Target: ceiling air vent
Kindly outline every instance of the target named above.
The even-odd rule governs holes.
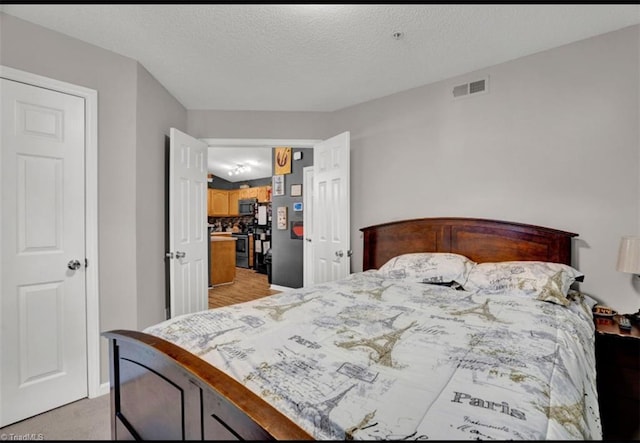
[[[454,99],[468,96],[476,94],[486,93],[488,90],[488,77],[468,83],[455,86],[452,91]]]

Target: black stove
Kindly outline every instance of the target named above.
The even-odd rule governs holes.
[[[249,234],[244,232],[242,233],[232,233],[232,236],[237,238],[236,243],[236,266],[238,267],[249,268]]]

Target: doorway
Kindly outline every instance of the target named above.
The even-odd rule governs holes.
[[[209,159],[212,163],[215,159],[215,148],[231,148],[240,151],[243,149],[251,150],[262,149],[269,152],[268,158],[273,162],[273,156],[272,152],[273,148],[280,146],[291,146],[295,149],[304,148],[312,148],[323,140],[315,139],[232,139],[202,138],[200,140],[206,143],[211,148],[209,151]],[[273,246],[274,239],[278,234],[283,235],[283,231],[277,231],[276,222],[276,208],[272,205],[271,209],[273,219],[271,226],[270,245]],[[294,288],[286,282],[280,285],[270,283],[270,287],[275,290],[281,291]],[[290,274],[289,277],[300,275],[299,281],[303,283],[303,270],[302,267],[299,274],[295,271],[291,271],[290,267],[285,265]],[[270,179],[273,172],[272,165],[268,173]],[[294,216],[292,208],[289,208],[290,214],[289,219]],[[291,183],[285,178],[287,190]],[[300,264],[300,260],[296,260],[296,264]],[[290,235],[287,228],[286,236]],[[290,279],[296,280],[294,277]],[[280,269],[283,269],[281,265]]]
[[[347,131],[325,140],[293,139],[222,139],[206,138],[200,139],[211,147],[221,146],[226,147],[260,147],[273,148],[279,146],[289,146],[297,148],[312,148],[314,160],[312,164],[317,171],[310,176],[314,182],[312,187],[314,208],[318,203],[320,210],[315,210],[313,228],[317,238],[317,245],[310,249],[313,254],[313,282],[323,282],[345,277],[350,273],[350,259],[351,255],[350,238],[350,180],[350,133]],[[304,286],[304,275],[308,267],[302,267],[303,277],[300,286]],[[292,210],[287,205],[276,209]],[[285,183],[286,190],[293,183]],[[280,228],[287,230],[288,225]],[[277,270],[277,263],[272,267]],[[304,255],[300,258],[304,263]],[[316,152],[319,157],[315,160]],[[272,248],[276,244],[272,242]],[[304,181],[302,176],[300,182]]]

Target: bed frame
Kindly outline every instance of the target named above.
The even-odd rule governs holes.
[[[196,356],[163,339],[137,331],[116,330],[102,333],[109,341],[110,367],[111,423],[112,440],[313,440],[312,436],[266,402],[229,376]],[[451,252],[464,255],[477,262],[520,260],[550,261],[571,265],[572,238],[578,234],[543,227],[502,221],[467,218],[425,218],[391,222],[361,229],[364,235],[363,270],[378,268],[393,256],[415,252]]]

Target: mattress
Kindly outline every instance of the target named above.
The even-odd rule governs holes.
[[[428,284],[399,279],[389,279],[374,270],[352,274],[344,279],[220,308],[179,316],[148,328],[143,331],[173,342],[219,368],[270,403],[318,440],[427,439],[529,439],[602,439],[597,399],[594,348],[594,327],[590,308],[583,297],[573,297],[568,307],[502,292],[493,295],[463,290],[440,284]]]

